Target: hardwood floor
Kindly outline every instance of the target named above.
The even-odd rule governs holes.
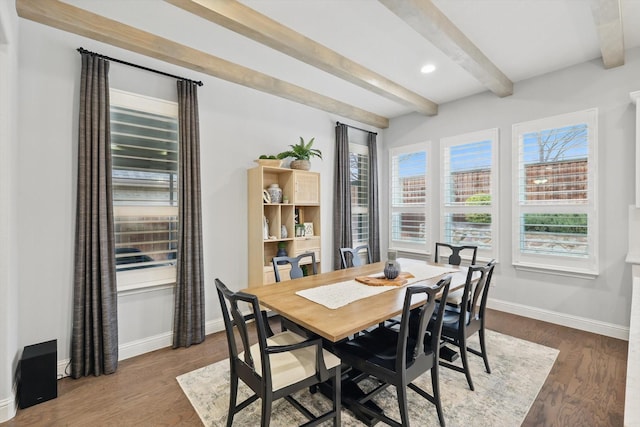
[[[174,350],[167,348],[120,362],[117,373],[100,377],[90,377],[77,380],[66,378],[58,381],[58,398],[17,412],[16,417],[0,425],[4,427],[22,426],[196,426],[201,425],[198,417],[176,381],[176,376],[228,357],[226,340],[222,332],[208,336],[204,343],[185,349]],[[623,426],[627,342],[492,310],[488,316],[488,325],[490,329],[558,349],[560,353],[552,370],[522,426]]]

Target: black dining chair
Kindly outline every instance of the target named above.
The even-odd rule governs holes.
[[[274,335],[269,329],[265,311],[261,311],[257,296],[241,292],[232,292],[218,279],[214,279],[222,311],[229,351],[230,369],[230,398],[226,427],[231,427],[236,414],[259,398],[261,399],[261,427],[269,427],[273,402],[283,397],[311,421],[305,425],[316,425],[331,419],[336,427],[341,425],[341,361],[337,356],[324,349],[320,338],[308,339],[288,330]],[[331,379],[333,389],[333,404],[331,410],[317,417],[292,397],[292,393],[318,385]],[[240,379],[253,391],[253,395],[237,405],[237,394]],[[254,326],[257,337],[257,343],[251,344],[251,333],[249,324]],[[243,314],[245,303],[249,308],[249,314]]]
[[[358,382],[366,378],[373,378],[378,381],[375,387],[354,403],[359,410],[392,426],[405,427],[410,426],[407,399],[407,388],[411,389],[435,405],[441,427],[445,426],[439,390],[439,353],[444,305],[440,305],[428,331],[427,327],[436,308],[436,294],[441,293],[445,298],[449,288],[451,277],[440,280],[435,286],[410,286],[406,288],[402,313],[399,328],[381,325],[350,340],[336,345],[335,350],[344,363],[351,366],[356,372],[362,373],[353,380]],[[369,408],[367,403],[389,386],[394,386],[396,389],[401,422],[394,420]],[[411,382],[430,369],[433,394],[428,393]],[[424,297],[422,304],[411,310],[412,303],[420,296]],[[413,312],[416,317],[416,323],[410,322]]]
[[[478,248],[477,246],[469,245],[458,246],[445,243],[435,242],[434,262],[439,263],[444,263],[459,266],[462,264],[462,257],[469,260],[469,265],[475,265]],[[462,289],[459,290],[451,291],[447,299],[447,304],[454,306],[459,306],[462,299]]]
[[[478,247],[473,245],[464,245],[458,246],[445,243],[435,242],[434,262],[439,263],[444,263],[452,265],[461,266],[463,257],[469,260],[469,265],[474,265],[476,262]]]
[[[360,266],[364,264],[362,258],[364,253],[366,252],[367,265],[372,263],[371,252],[368,243],[354,248],[339,248],[341,259],[342,269],[351,267]]]
[[[305,276],[301,266],[302,262],[306,258],[310,258],[310,263],[305,265],[312,267],[312,273],[313,275],[317,274],[317,270],[315,254],[314,252],[306,252],[295,257],[281,256],[273,257],[272,262],[276,282],[280,282],[281,278],[279,269],[279,265],[283,265],[290,264],[291,268],[289,272],[290,279],[295,279]]]
[[[486,349],[485,328],[485,314],[490,284],[495,266],[495,260],[491,260],[486,266],[470,266],[468,270],[460,306],[454,308],[446,304],[442,326],[442,334],[443,342],[457,346],[460,352],[462,367],[440,360],[441,365],[465,374],[470,389],[474,391],[474,387],[469,367],[467,352],[482,357],[487,373],[491,373]],[[475,333],[479,334],[480,351],[469,347],[467,343],[469,338]],[[438,319],[434,317],[431,321],[437,326]]]

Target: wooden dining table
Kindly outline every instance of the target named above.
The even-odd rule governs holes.
[[[361,276],[382,275],[385,262],[379,262],[362,266],[329,272],[257,287],[251,287],[241,290],[257,296],[261,305],[332,342],[337,342],[358,332],[401,314],[404,302],[405,286],[400,286],[375,295],[360,299],[338,308],[332,309],[296,294],[298,291],[351,280]],[[420,281],[416,284],[429,286],[434,285],[447,274]],[[450,292],[464,286],[464,281],[458,281],[450,286]],[[455,266],[425,262],[430,265],[446,267],[452,270],[461,270]],[[417,299],[414,306],[419,305],[421,301]]]

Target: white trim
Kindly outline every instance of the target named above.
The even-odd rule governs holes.
[[[551,274],[560,276],[573,277],[584,279],[596,279],[599,274],[588,271],[566,267],[555,267],[550,265],[529,263],[522,262],[516,263],[511,263],[516,270],[518,270],[539,273]]]
[[[576,329],[624,340],[629,340],[629,328],[624,326],[594,320],[538,308],[489,298],[486,306],[492,309],[522,316]]]
[[[599,112],[597,108],[588,109],[519,123],[512,124],[512,262],[514,266],[529,266],[539,269],[545,267],[549,270],[574,272],[595,277],[599,274],[599,243],[598,192],[598,120]],[[523,135],[547,129],[559,128],[586,123],[588,131],[588,176],[587,203],[579,205],[569,204],[563,201],[541,202],[521,202],[520,186],[524,178],[520,172],[523,139]],[[584,257],[579,257],[525,253],[520,250],[520,234],[521,230],[520,217],[522,213],[577,213],[586,214],[588,219],[588,254]]]
[[[465,213],[489,213],[491,217],[491,247],[489,251],[479,246],[479,255],[489,259],[498,259],[499,251],[499,202],[499,186],[500,178],[499,173],[500,165],[499,160],[500,136],[498,127],[488,129],[440,138],[440,200],[439,237],[438,241],[453,244],[458,244],[445,238],[446,214]],[[489,192],[492,203],[488,206],[466,206],[451,204],[447,204],[446,185],[447,179],[451,174],[451,167],[450,148],[477,143],[490,140],[491,146],[490,185]]]
[[[17,381],[14,380],[10,396],[0,401],[0,423],[10,420],[16,416],[18,406],[17,389]]]
[[[633,103],[636,107],[636,116],[635,147],[636,151],[635,156],[636,163],[635,180],[635,206],[640,208],[640,105],[638,101],[640,100],[640,91],[635,91],[630,93],[630,97]]]

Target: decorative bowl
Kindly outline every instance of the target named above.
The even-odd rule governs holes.
[[[281,167],[282,163],[282,159],[256,159],[255,162],[262,166],[277,167]]]

